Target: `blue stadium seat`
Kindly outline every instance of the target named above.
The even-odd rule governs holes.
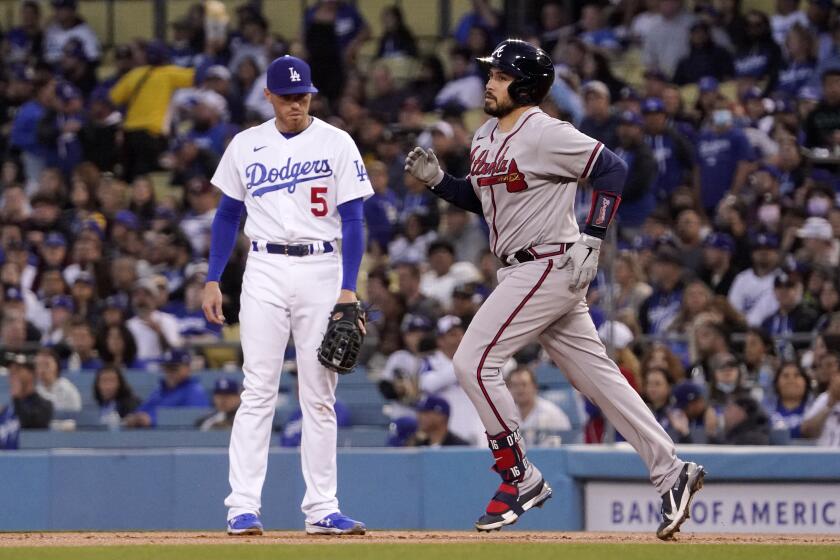
[[[83,431],[66,432],[43,430],[23,430],[20,437],[20,449],[77,448],[97,448],[101,449],[116,448],[120,449],[143,448],[206,447],[228,447],[230,434],[228,430],[220,430],[204,432],[192,429],[188,430],[176,430],[167,430]]]
[[[543,362],[535,369],[538,385],[547,389],[558,389],[572,386],[564,374],[551,362]]]
[[[570,386],[561,388],[557,388],[542,392],[541,395],[561,408],[568,417],[573,429],[579,430],[583,424],[585,420],[581,398],[577,391]]]
[[[156,411],[158,428],[170,428],[174,427],[193,428],[197,420],[212,413],[215,409],[202,407],[159,407]]]
[[[386,447],[387,431],[384,427],[351,427],[353,428],[340,429],[338,435],[337,443],[338,447]]]

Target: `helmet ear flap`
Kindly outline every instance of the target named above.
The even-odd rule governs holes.
[[[518,79],[513,82],[509,87],[509,94],[513,102],[518,105],[534,104],[531,93],[531,88],[527,81],[528,80]]]

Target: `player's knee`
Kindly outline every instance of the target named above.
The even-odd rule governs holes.
[[[453,358],[453,364],[456,375],[462,386],[465,379],[471,378],[475,371],[475,360],[470,351],[465,351],[463,343],[456,352]]]

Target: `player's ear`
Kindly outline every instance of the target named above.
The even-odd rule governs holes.
[[[264,95],[266,99],[270,102],[271,100],[271,92],[267,89],[269,88],[264,88]]]

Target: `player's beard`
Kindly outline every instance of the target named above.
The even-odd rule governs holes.
[[[502,118],[513,111],[515,107],[513,103],[509,100],[501,103],[497,98],[493,97],[491,98],[485,98],[484,108],[484,112],[491,116],[498,118]]]

